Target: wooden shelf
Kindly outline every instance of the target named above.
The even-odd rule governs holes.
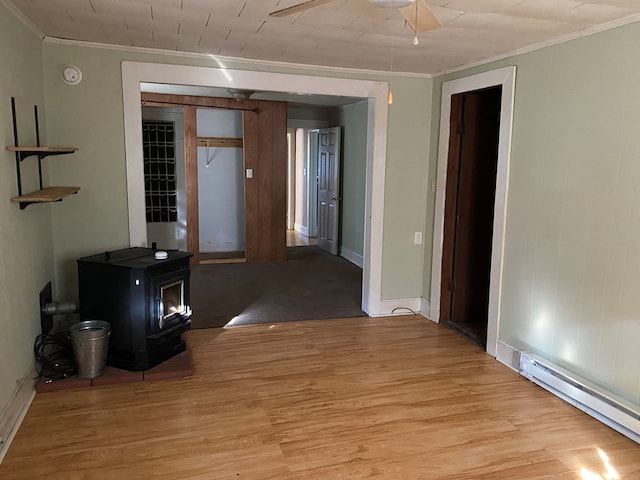
[[[31,151],[35,153],[58,153],[63,154],[72,153],[79,150],[77,147],[48,147],[40,146],[42,147],[24,146],[7,146],[6,149],[13,152],[26,152]]]
[[[9,151],[14,152],[19,156],[20,161],[31,156],[37,156],[42,157],[54,155],[70,154],[79,150],[75,147],[60,147],[16,146],[8,146],[5,148]]]
[[[197,137],[197,147],[202,147],[243,148],[243,138],[217,137]]]
[[[60,201],[65,197],[77,193],[80,189],[80,187],[48,187],[43,189],[19,196],[10,198],[12,202],[20,203],[21,209],[23,209],[28,205],[34,203],[48,203]]]
[[[61,201],[65,197],[78,192],[81,187],[50,187],[44,188],[43,184],[42,161],[45,157],[55,155],[72,154],[79,150],[77,147],[58,147],[40,146],[39,124],[38,117],[38,107],[34,105],[34,114],[36,138],[36,146],[20,146],[18,140],[16,113],[15,97],[11,97],[11,107],[13,123],[14,145],[6,147],[6,150],[15,153],[15,157],[18,189],[18,196],[12,197],[11,202],[19,203],[21,211],[33,203],[48,203]],[[32,156],[37,157],[38,177],[40,190],[25,194],[23,194],[21,165],[23,160]]]

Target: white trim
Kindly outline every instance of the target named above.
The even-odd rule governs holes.
[[[640,13],[636,13],[607,23],[590,27],[558,37],[510,51],[506,53],[495,56],[449,69],[433,73],[432,76],[436,77],[449,74],[492,63],[498,61],[522,55],[549,47],[557,45],[619,27],[640,21]]]
[[[294,230],[304,236],[308,237],[308,227],[305,226],[296,222],[295,224],[294,222]]]
[[[0,463],[1,463],[9,448],[13,439],[19,428],[35,396],[35,385],[37,381],[35,370],[35,364],[32,364],[19,382],[9,400],[0,415]]]
[[[163,55],[184,58],[202,59],[211,61],[212,59],[217,63],[242,63],[250,65],[290,69],[298,69],[303,68],[307,70],[340,74],[355,74],[380,76],[386,79],[391,75],[395,77],[422,78],[433,78],[432,74],[424,73],[377,70],[361,69],[344,67],[275,61],[217,55],[213,55],[209,53],[189,52],[133,46],[109,44],[97,42],[83,41],[59,38],[41,35],[42,41],[54,44],[103,49],[134,53],[141,53],[153,55]]]
[[[427,318],[431,320],[431,316],[430,313],[431,309],[430,302],[423,297],[422,297],[418,300],[420,300],[420,313]]]
[[[451,97],[456,94],[496,86],[502,86],[501,112],[499,136],[493,234],[491,260],[487,342],[487,353],[496,356],[500,308],[500,299],[502,288],[502,265],[503,261],[508,184],[514,104],[516,66],[511,66],[443,83],[442,94],[437,175],[437,186],[435,204],[431,284],[431,319],[439,322],[440,306],[444,215],[447,164],[449,147],[449,127],[451,107]]]
[[[507,344],[498,340],[496,350],[496,359],[516,372],[520,373],[519,366],[520,355],[520,351]]]
[[[140,97],[140,82],[149,82],[284,92],[295,92],[304,94],[337,95],[368,98],[367,136],[369,141],[367,147],[365,201],[365,232],[363,274],[362,309],[367,313],[379,313],[382,283],[382,262],[383,222],[388,110],[387,100],[388,84],[375,81],[328,77],[321,77],[226,69],[220,61],[220,68],[199,67],[122,61],[122,77],[125,145],[126,155],[130,246],[146,246],[146,219],[144,211],[143,164]]]
[[[522,375],[533,382],[636,442],[640,444],[640,410],[637,405],[626,400],[600,386],[593,383],[579,375],[530,352],[522,351],[520,355],[519,370]]]
[[[408,298],[404,299],[380,300],[380,311],[375,314],[369,314],[373,317],[410,315],[412,312],[418,314],[420,310],[420,298]]]
[[[363,256],[351,250],[341,246],[340,252],[340,256],[341,256],[358,267],[363,268]]]

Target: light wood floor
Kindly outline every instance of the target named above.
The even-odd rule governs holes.
[[[0,469],[0,479],[157,479],[284,479],[466,479],[473,480],[610,478],[597,450],[602,449],[622,479],[640,479],[640,446],[535,386],[451,332],[421,317],[315,321],[187,332],[194,360],[194,376],[184,379],[38,394]],[[596,476],[581,478],[580,469]]]
[[[287,242],[288,247],[298,246],[302,246],[317,245],[317,238],[314,237],[312,238],[305,236],[294,230],[287,230],[287,236],[286,234]]]

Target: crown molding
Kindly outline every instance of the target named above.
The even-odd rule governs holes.
[[[432,74],[434,78],[453,73],[488,64],[505,59],[522,55],[549,47],[561,44],[573,40],[585,37],[619,27],[640,21],[640,12],[626,17],[603,24],[591,27],[569,34],[510,51],[510,52],[450,69],[440,71]]]
[[[6,8],[32,32],[42,40],[46,37],[43,32],[30,20],[9,0],[0,0],[0,5],[2,5]]]
[[[265,66],[299,70],[318,71],[348,74],[388,77],[431,78],[434,75],[423,73],[370,70],[308,64],[302,64],[285,62],[253,59],[215,55],[207,53],[189,52],[184,52],[146,47],[139,47],[110,44],[64,39],[44,35],[43,42],[53,44],[105,49],[136,53],[141,53],[186,58],[213,60],[224,68],[224,62],[232,62],[241,64]],[[240,68],[236,66],[232,68]]]
[[[9,0],[0,0],[0,5],[4,6],[30,30],[44,42],[48,43],[114,50],[127,52],[163,55],[175,57],[214,60],[219,63],[226,62],[234,62],[242,64],[266,66],[290,69],[299,69],[347,74],[368,75],[384,77],[431,78],[438,77],[485,65],[512,57],[515,57],[546,48],[640,21],[640,13],[635,14],[603,24],[591,27],[569,34],[510,51],[504,54],[432,73],[423,73],[373,70],[305,64],[213,55],[208,53],[184,52],[146,47],[136,47],[65,39],[47,36],[32,22]]]

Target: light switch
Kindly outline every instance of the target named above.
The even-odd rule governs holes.
[[[246,169],[246,178],[249,179],[253,178],[253,169]]]
[[[419,245],[423,243],[423,233],[421,232],[415,232],[414,237],[414,244]]]

